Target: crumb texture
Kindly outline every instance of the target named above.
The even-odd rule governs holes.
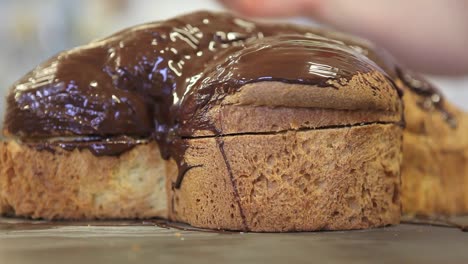
[[[87,150],[70,152],[57,149],[54,153],[46,151],[38,151],[25,145],[21,145],[13,141],[0,143],[0,214],[12,215],[48,219],[114,219],[160,217],[167,217],[167,205],[164,161],[160,158],[159,149],[155,143],[138,146],[119,157],[103,157],[97,158]]]
[[[425,102],[418,96],[410,92],[406,92],[404,97],[407,126],[404,132],[402,178],[402,198],[403,212],[410,215],[461,215],[468,214],[468,114],[462,112],[446,101],[443,101],[447,109],[454,114],[457,124],[456,128],[449,127],[442,113],[432,108],[423,109]]]
[[[400,192],[401,128],[395,125],[381,125],[377,124],[347,128],[288,132],[268,135],[248,135],[217,138],[193,139],[189,141],[188,161],[190,165],[207,164],[205,166],[194,168],[187,173],[181,188],[174,193],[174,207],[172,218],[200,227],[256,231],[292,231],[358,229],[399,223],[400,211]]]

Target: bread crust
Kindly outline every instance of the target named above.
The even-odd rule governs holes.
[[[372,122],[389,123],[402,123],[403,105],[397,91],[387,79],[379,71],[363,74],[358,74],[349,81],[333,84],[333,80],[329,87],[317,87],[312,85],[294,84],[287,84],[279,82],[259,82],[244,85],[239,92],[228,96],[216,106],[212,108],[207,114],[215,129],[195,131],[194,137],[214,135],[215,130],[223,134],[274,132],[296,129],[312,129],[333,126],[353,125]]]
[[[247,133],[270,133],[291,130],[317,129],[330,127],[349,126],[370,123],[399,123],[403,126],[402,121],[401,113],[388,111],[372,110],[343,110],[331,109],[309,108],[291,108],[283,107],[232,105],[225,105],[212,109],[210,115],[216,127],[223,135]],[[212,135],[213,131],[199,131],[197,135]]]
[[[400,112],[401,101],[397,91],[387,78],[380,72],[374,71],[367,73],[358,73],[349,80],[343,79],[328,81],[329,86],[321,87],[315,85],[297,84],[287,84],[280,82],[262,82],[247,84],[242,87],[239,92],[229,96],[223,100],[223,104],[251,105],[256,106],[280,106],[298,108],[298,107],[347,110],[379,110],[393,112]]]

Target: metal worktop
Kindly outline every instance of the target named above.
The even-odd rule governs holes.
[[[48,263],[202,263],[368,263],[468,263],[468,233],[455,228],[421,225],[404,224],[397,226],[369,230],[275,234],[267,233],[224,233],[191,231],[157,226],[152,221],[140,222],[90,222],[82,223],[59,222],[53,223],[0,218],[0,264],[33,263],[37,264]]]

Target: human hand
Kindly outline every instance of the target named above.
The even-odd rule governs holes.
[[[341,30],[365,37],[386,48],[401,61],[410,67],[426,73],[447,74],[468,74],[468,15],[468,0],[410,0],[362,0],[358,1],[346,0],[220,0],[226,6],[240,13],[250,16],[273,16],[277,17],[300,16],[306,16]]]

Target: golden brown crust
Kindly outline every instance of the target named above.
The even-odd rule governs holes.
[[[317,87],[312,85],[294,84],[287,84],[279,82],[261,82],[248,84],[242,87],[240,92],[228,96],[218,105],[210,109],[207,115],[218,132],[224,135],[230,134],[275,132],[279,131],[303,129],[311,129],[338,126],[347,126],[366,123],[401,123],[403,108],[402,103],[396,90],[381,73],[375,72],[364,74],[358,74],[349,81],[342,84],[335,84],[339,89],[334,88],[332,84],[328,87]],[[214,130],[202,130],[194,132],[196,137],[214,135]]]
[[[155,143],[140,145],[119,157],[96,157],[88,150],[81,151],[77,150],[71,152],[58,149],[54,153],[46,151],[40,151],[14,141],[0,142],[0,214],[5,214],[35,218],[54,219],[114,219],[131,218],[166,217],[167,213],[167,199],[165,189],[165,163],[160,156],[158,148]]]
[[[401,101],[395,88],[381,72],[371,72],[363,74],[358,73],[350,80],[329,80],[329,87],[318,87],[313,85],[293,84],[287,84],[279,82],[261,82],[244,85],[240,91],[224,99],[222,104],[252,105],[257,106],[269,106],[271,107],[280,106],[296,108],[299,107],[329,109],[348,110],[378,110],[392,112],[400,112],[401,108]]]
[[[401,113],[383,111],[357,110],[340,110],[332,109],[300,108],[272,107],[262,106],[238,105],[226,105],[214,109],[210,112],[211,118],[215,121],[215,125],[222,134],[251,133],[275,132],[289,130],[311,129],[333,127],[349,126],[370,123],[401,123]]]
[[[442,113],[434,109],[423,110],[420,106],[423,102],[420,97],[407,90],[404,97],[407,127],[404,133],[403,151],[404,155],[402,170],[403,191],[402,196],[403,212],[407,214],[426,215],[442,215],[468,214],[468,115],[460,111],[446,101],[444,103],[447,109],[454,114],[457,121],[457,127],[453,128],[445,121]]]
[[[174,206],[170,213],[172,219],[200,227],[256,231],[262,232],[355,229],[397,224],[400,216],[400,184],[401,138],[402,128],[394,124],[384,125],[375,124],[348,128],[296,131],[266,135],[247,135],[216,138],[193,139],[189,140],[190,147],[186,156],[189,165],[204,165],[188,171],[180,190],[176,190],[173,198]],[[173,172],[169,177],[173,179],[177,176]]]

